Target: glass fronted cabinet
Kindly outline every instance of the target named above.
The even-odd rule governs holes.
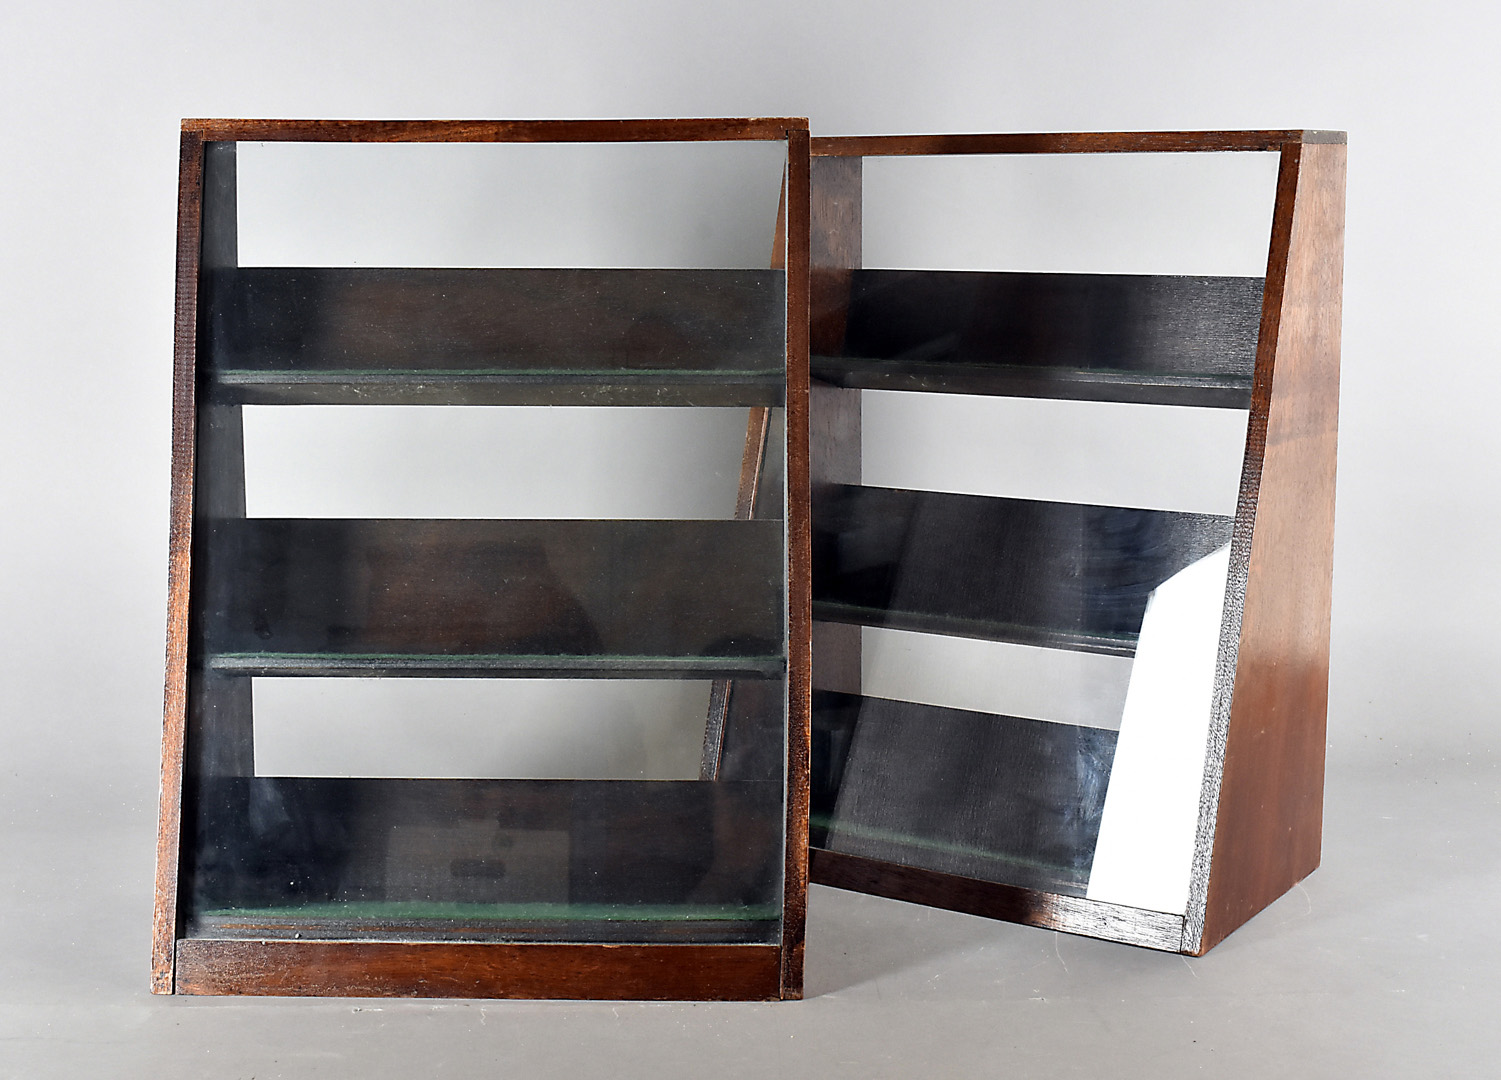
[[[182,147],[168,668],[153,986],[156,992],[646,998],[800,997],[806,862],[809,618],[807,502],[807,129],[803,120],[512,122],[185,122]],[[786,224],[769,259],[765,239],[780,202]]]
[[[812,178],[812,443],[814,670],[812,881],[1161,949],[1200,954],[1314,869],[1319,859],[1328,656],[1345,148],[1339,132],[1256,132],[814,138]],[[1244,214],[1203,191],[1230,162],[1253,168]],[[1250,239],[1205,273],[1203,251],[1237,223]]]

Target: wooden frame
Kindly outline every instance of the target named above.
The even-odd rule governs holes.
[[[1288,130],[1247,132],[1164,132],[818,137],[812,141],[812,351],[815,357],[839,353],[845,333],[852,273],[861,267],[861,158],[868,156],[947,154],[1064,154],[1273,151],[1281,157],[1249,401],[1250,418],[1230,551],[1230,564],[1188,904],[1184,914],[1158,912],[917,868],[816,847],[812,850],[812,882],[1153,948],[1200,955],[1316,868],[1320,858],[1337,416],[1345,155],[1344,133]],[[813,484],[860,485],[860,383],[821,383],[815,363],[811,443]],[[859,627],[818,621],[815,625],[815,689],[860,685]],[[1066,395],[1125,401],[1108,389]],[[1022,395],[1054,396],[1033,381]]]
[[[151,986],[154,993],[283,994],[684,999],[781,999],[801,997],[807,866],[807,782],[810,645],[807,456],[808,363],[807,320],[809,139],[806,119],[748,119],[565,121],[382,121],[186,120],[182,124],[173,396],[173,434],[166,682]],[[392,940],[225,940],[185,937],[179,890],[189,692],[190,605],[195,499],[236,501],[243,518],[243,492],[198,488],[198,435],[201,424],[238,423],[238,417],[200,416],[200,267],[235,266],[233,171],[210,166],[214,146],[245,140],[375,142],[647,142],[719,140],[782,141],[789,159],[784,199],[789,226],[779,258],[786,274],[785,330],[787,459],[787,661],[788,719],[780,941],[772,944],[647,944]],[[205,215],[205,189],[219,184],[218,219]],[[231,757],[245,750],[231,745],[223,751]]]

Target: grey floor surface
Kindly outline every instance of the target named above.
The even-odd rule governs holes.
[[[1501,888],[1495,825],[1501,793],[1501,757],[1488,751],[1425,757],[1385,751],[1375,739],[1330,756],[1324,867],[1207,956],[1193,960],[815,887],[811,896],[806,1001],[780,1004],[685,1004],[152,998],[146,991],[153,826],[145,812],[114,816],[102,805],[83,818],[63,819],[59,807],[90,803],[61,791],[13,817],[4,835],[0,987],[0,1077],[448,1077],[974,1077],[1007,1075],[1049,1077],[1480,1077],[1501,1075],[1501,1027],[1496,1020],[1501,951],[1492,911]]]

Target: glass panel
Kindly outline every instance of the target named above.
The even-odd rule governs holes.
[[[250,267],[387,267],[696,268],[764,270],[768,265],[786,149],[778,142],[735,141],[668,144],[503,144],[243,143],[238,146],[240,186],[240,265]]]
[[[970,271],[1025,271],[1037,273],[1260,276],[1265,270],[1279,155],[1275,153],[1197,153],[874,157],[863,160],[863,264],[868,267]]]
[[[600,675],[661,673],[700,678],[722,671],[779,678],[783,670],[784,594],[780,575],[783,529],[781,521],[421,521],[329,519],[229,519],[205,523],[197,539],[200,574],[198,621],[205,664],[216,672],[307,674],[442,671],[459,674],[569,670]]]
[[[505,779],[698,780],[712,683],[700,680],[376,679],[314,678],[253,678],[255,774],[261,776]]]
[[[777,942],[781,928],[787,680],[784,273],[767,268],[784,153],[783,146],[269,145],[245,148],[236,197],[234,146],[210,149],[200,363],[183,874],[187,933],[203,936],[629,942]],[[746,454],[748,436],[770,429],[762,454]]]
[[[862,267],[818,279],[816,325],[842,327],[814,361],[815,393],[814,429],[834,432],[813,457],[815,668],[812,842],[839,853],[966,877],[1170,912],[1185,908],[1260,318],[1276,155],[1003,156],[864,160]]]
[[[734,515],[747,426],[747,409],[701,408],[373,406],[244,407],[247,513],[253,517],[627,519],[731,519]],[[780,458],[782,439],[768,445],[768,458]]]
[[[881,487],[1234,516],[1249,413],[1244,410],[947,394],[866,392],[862,394],[862,482]]]
[[[1109,729],[1119,727],[1132,669],[1132,657],[1022,645],[1007,642],[862,626],[860,630],[861,678],[846,688],[821,682],[821,687],[910,702]]]

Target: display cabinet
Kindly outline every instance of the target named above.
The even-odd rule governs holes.
[[[168,649],[152,990],[162,993],[773,999],[801,996],[806,863],[809,618],[807,499],[807,123],[801,119],[563,122],[185,121],[181,144]],[[242,266],[237,254],[237,145],[303,143],[685,144],[745,140],[783,144],[786,229],[772,267],[686,268]],[[582,411],[649,411],[634,439],[688,410],[734,410],[748,432],[740,477],[729,476],[723,515],[678,518],[260,516],[246,510],[246,409],[313,411],[309,407],[487,409],[545,425]],[[437,680],[518,680],[563,702],[521,729],[537,742],[559,715],[612,739],[613,703],[648,683],[702,691],[687,766],[476,765],[469,775],[269,767],[258,721],[279,689],[298,682],[421,688]],[[318,732],[328,718],[309,708],[292,726]],[[483,714],[476,739],[517,716]],[[407,715],[420,742],[439,717]],[[488,465],[517,473],[536,467],[521,458]],[[631,454],[630,440],[617,436],[611,454]]]
[[[811,871],[814,882],[1150,947],[1200,955],[1314,869],[1320,853],[1335,466],[1345,152],[1344,134],[1306,131],[814,138],[812,172],[812,443],[814,670]],[[891,156],[1187,153],[1280,154],[1265,278],[862,268],[862,162]],[[976,395],[1238,411],[1245,417],[1244,457],[1233,515],[872,486],[862,469],[862,395],[872,393]],[[1015,646],[1040,663],[1104,656],[1129,667],[1129,687],[1109,722],[1080,724],[1042,710],[1008,716],[888,696],[875,688],[898,653],[920,669],[927,644],[959,640]],[[1190,443],[1171,450],[1183,462],[1201,451]]]

